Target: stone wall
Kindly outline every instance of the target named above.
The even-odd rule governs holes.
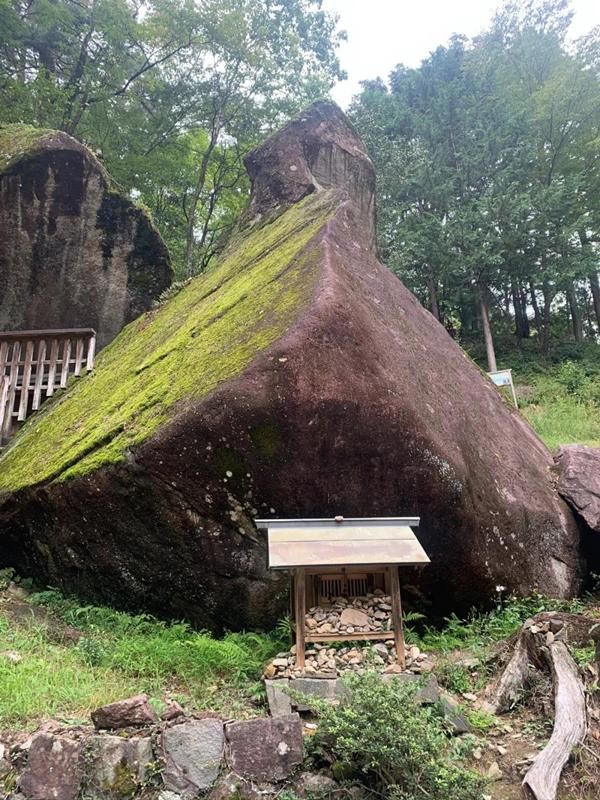
[[[275,797],[281,789],[276,785],[298,779],[304,756],[302,723],[297,712],[278,717],[225,722],[210,712],[187,716],[176,703],[171,703],[159,718],[143,694],[98,709],[91,714],[95,725],[64,726],[56,722],[47,722],[34,733],[19,735],[0,743],[0,788],[4,787],[7,797],[29,800],[76,800],[79,796],[91,800],[121,800],[138,795],[163,800],[185,800],[210,791],[211,800],[252,796]]]

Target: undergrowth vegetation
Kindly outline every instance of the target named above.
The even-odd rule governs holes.
[[[54,591],[46,591],[31,595],[30,603],[45,607],[61,625],[76,629],[80,634],[79,642],[69,647],[57,645],[57,631],[51,626],[34,621],[16,625],[0,611],[0,651],[15,653],[15,662],[7,658],[0,659],[0,724],[58,714],[68,718],[85,716],[94,707],[141,691],[148,692],[159,711],[166,699],[176,699],[185,704],[242,716],[254,711],[253,704],[262,699],[262,688],[258,681],[264,663],[285,645],[276,634],[230,633],[218,640],[205,632],[193,631],[185,622],[166,623],[147,615],[130,615],[104,607],[82,606]]]
[[[346,680],[346,693],[343,701],[337,706],[321,701],[311,703],[319,718],[318,730],[311,742],[311,751],[314,762],[330,764],[336,778],[358,781],[376,795],[396,800],[415,800],[424,796],[432,800],[481,800],[485,792],[486,783],[482,777],[466,769],[460,762],[464,757],[464,742],[448,737],[447,724],[437,706],[418,705],[412,700],[418,686],[394,681],[384,684],[374,672],[361,677],[352,676]]]
[[[462,619],[453,614],[445,619],[445,624],[439,628],[425,626],[422,632],[414,636],[423,648],[430,651],[445,652],[455,650],[483,648],[510,636],[530,617],[543,611],[562,611],[576,613],[581,612],[585,605],[583,600],[576,598],[572,600],[562,600],[549,598],[539,593],[534,593],[526,598],[510,598],[504,601],[499,601],[497,607],[486,613],[473,612],[467,619]]]
[[[520,410],[549,448],[554,449],[563,444],[585,444],[591,446],[600,446],[600,347],[596,344],[556,343],[549,357],[543,359],[535,342],[525,343],[519,348],[501,339],[498,349],[498,369],[511,368],[517,389]],[[485,357],[480,348],[468,348],[470,353],[481,366],[485,369]]]

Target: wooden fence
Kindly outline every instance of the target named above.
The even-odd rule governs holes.
[[[27,331],[0,331],[0,444],[7,441],[17,424],[24,421],[32,412],[37,410],[45,399],[53,395],[56,389],[66,387],[69,376],[80,376],[83,369],[91,372],[94,364],[96,335],[94,329],[76,329]]]

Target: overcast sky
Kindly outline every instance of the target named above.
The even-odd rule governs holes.
[[[348,42],[341,45],[339,52],[342,66],[348,74],[348,80],[335,87],[332,93],[334,99],[345,108],[353,95],[359,90],[359,81],[379,76],[385,78],[397,63],[415,66],[440,44],[445,44],[453,33],[473,36],[485,28],[499,4],[498,0],[324,0],[324,7],[339,14],[341,29],[347,30]],[[580,35],[600,23],[600,0],[572,0],[575,17],[572,28],[574,35]]]

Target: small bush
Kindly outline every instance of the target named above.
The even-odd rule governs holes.
[[[415,705],[414,695],[419,687],[398,682],[384,683],[373,673],[347,678],[347,696],[337,707],[318,701],[313,705],[320,718],[318,731],[311,741],[313,757],[331,764],[335,774],[359,781],[376,794],[396,800],[421,800],[424,796],[432,800],[482,800],[485,788],[484,779],[454,762],[440,711],[436,707]]]
[[[439,665],[436,669],[436,676],[442,685],[449,689],[452,692],[459,694],[467,693],[473,691],[473,682],[469,670],[462,665],[446,661]]]
[[[536,592],[526,598],[510,598],[489,613],[473,612],[468,619],[461,619],[454,614],[446,618],[444,628],[426,627],[421,639],[424,649],[445,652],[453,650],[471,648],[475,649],[505,639],[517,630],[527,618],[543,611],[551,611],[580,612],[584,606],[582,600],[561,600],[546,597]]]

